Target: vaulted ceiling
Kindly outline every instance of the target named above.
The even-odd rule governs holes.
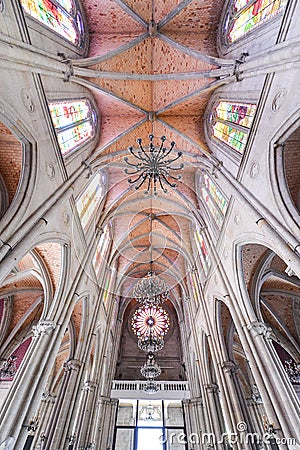
[[[103,71],[103,77],[88,79],[97,89],[92,89],[99,109],[101,123],[100,138],[96,153],[102,159],[107,154],[108,192],[103,223],[111,218],[114,233],[115,253],[119,260],[119,272],[129,275],[123,289],[123,295],[129,293],[136,277],[143,277],[150,268],[150,216],[152,219],[152,233],[154,268],[157,273],[162,274],[172,288],[185,276],[186,266],[191,249],[190,240],[191,223],[198,207],[195,191],[195,173],[197,169],[197,157],[209,151],[204,138],[203,116],[215,84],[214,79],[191,75],[195,72],[206,72],[217,68],[206,55],[217,57],[216,44],[217,31],[224,2],[220,0],[208,3],[200,0],[146,0],[138,2],[133,0],[82,0],[90,36],[89,58],[98,56],[97,60],[89,59],[88,68]],[[136,190],[128,184],[128,177],[124,172],[124,157],[129,155],[128,146],[137,147],[136,139],[141,136],[146,147],[149,141],[148,137],[153,132],[158,145],[160,136],[166,135],[168,144],[172,141],[176,142],[175,150],[183,152],[183,177],[175,190],[169,189],[166,194],[159,190],[159,196],[144,195],[144,189]]]

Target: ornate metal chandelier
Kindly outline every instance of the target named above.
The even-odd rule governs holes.
[[[9,356],[9,358],[0,360],[0,380],[8,380],[13,378],[17,371],[16,362],[17,357],[14,354],[13,356]]]
[[[177,152],[177,156],[173,157],[170,155],[176,143],[172,141],[168,150],[163,146],[166,139],[165,135],[161,137],[161,144],[158,148],[153,144],[154,134],[149,135],[150,142],[147,150],[145,150],[142,145],[142,139],[138,137],[137,142],[140,148],[134,149],[131,145],[128,149],[133,157],[135,158],[136,162],[129,162],[128,157],[123,158],[128,166],[132,169],[125,169],[125,173],[129,175],[136,175],[136,179],[129,178],[128,182],[131,184],[136,184],[135,189],[137,190],[142,187],[144,183],[148,183],[145,193],[147,195],[152,187],[154,195],[157,195],[157,183],[165,194],[167,191],[166,187],[176,188],[176,184],[168,180],[180,180],[182,175],[174,176],[171,172],[180,170],[184,167],[183,163],[176,167],[172,166],[173,163],[182,157],[182,152]]]
[[[294,360],[290,359],[285,361],[284,364],[285,371],[286,371],[289,378],[292,383],[300,383],[300,363],[297,364]]]
[[[154,355],[152,352],[147,355],[147,359],[145,363],[141,368],[141,375],[148,379],[153,379],[157,377],[161,374],[161,369],[155,360]]]
[[[168,288],[164,280],[159,278],[155,273],[151,270],[147,275],[135,284],[133,292],[133,295],[141,305],[146,306],[157,306],[162,304],[167,298],[169,293]]]
[[[138,347],[142,350],[147,353],[155,353],[161,350],[164,346],[164,341],[162,337],[157,336],[153,335],[152,331],[150,330],[149,334],[147,335],[142,336],[138,341]]]
[[[145,385],[143,389],[143,391],[149,394],[153,394],[159,391],[159,386],[152,380],[154,379],[148,379],[146,384]]]

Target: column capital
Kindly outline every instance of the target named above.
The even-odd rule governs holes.
[[[214,383],[209,383],[211,384],[206,384],[202,386],[210,393],[215,393],[219,391],[219,389],[218,385]]]
[[[221,364],[221,366],[224,372],[227,373],[235,373],[238,369],[237,365],[233,362],[228,360],[229,361],[223,361]]]
[[[82,364],[82,362],[78,360],[74,359],[69,359],[71,360],[66,361],[63,366],[66,372],[74,370],[78,372]]]
[[[48,335],[53,332],[57,325],[54,321],[49,320],[45,319],[41,319],[37,324],[32,327],[32,329],[34,337],[39,337],[42,335]]]
[[[90,380],[86,381],[85,380],[82,390],[87,391],[94,391],[98,384],[99,383],[94,382]]]
[[[247,329],[255,336],[253,337],[261,336],[265,338],[266,340],[270,340],[272,336],[272,328],[267,326],[264,322],[257,321],[255,322],[251,322],[248,326],[247,324]]]

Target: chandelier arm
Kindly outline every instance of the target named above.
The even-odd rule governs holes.
[[[167,189],[163,186],[161,178],[159,178],[159,182],[162,190],[163,190],[164,193],[167,193]]]
[[[177,185],[173,183],[173,184],[169,182],[164,174],[162,174],[162,177],[167,184],[172,188],[175,188],[176,186]]]
[[[177,181],[179,181],[181,179],[181,175],[180,175],[176,177],[170,174],[168,174],[168,177],[173,179]]]
[[[182,162],[179,167],[171,167],[170,165],[169,169],[172,170],[176,170],[174,171],[178,170],[181,170],[184,166],[184,165]]]
[[[131,163],[128,161],[128,157],[125,157],[124,160],[126,163],[127,164],[133,167],[141,166],[141,163],[136,163],[138,164]]]
[[[141,156],[140,156],[135,153],[134,152],[133,147],[128,147],[128,149],[130,152],[136,159],[141,160],[142,160]]]
[[[144,174],[144,172],[140,174],[135,180],[129,179],[128,180],[129,183],[132,184],[133,184],[140,180],[140,179]]]
[[[175,142],[171,142],[170,147],[170,149],[160,157],[160,159],[164,158],[169,155],[172,151],[175,145]]]
[[[182,157],[182,152],[178,152],[178,154],[175,158],[164,161],[166,162],[164,163],[168,165],[176,161],[181,157]]]
[[[125,169],[125,174],[130,175],[134,175],[138,173],[142,170],[142,168],[138,168],[137,170],[133,172],[129,172],[129,169]]]
[[[147,177],[147,173],[146,175],[141,174],[141,176],[137,179],[142,178],[140,177],[142,176],[144,177],[143,178],[140,184],[136,186],[135,185],[135,190],[138,190],[144,183]],[[137,181],[139,180],[135,180]]]

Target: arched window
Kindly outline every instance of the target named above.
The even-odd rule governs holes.
[[[241,154],[243,153],[247,142],[248,136],[253,120],[257,105],[249,103],[245,103],[231,102],[222,100],[218,102],[210,116],[210,132],[212,137],[224,143],[236,151]]]
[[[229,45],[241,38],[246,34],[253,30],[258,26],[273,18],[283,11],[288,0],[234,0],[231,5],[230,11],[225,20],[225,27],[224,32],[225,44]]]
[[[205,170],[201,170],[199,178],[199,188],[198,190],[200,198],[203,203],[207,208],[217,227],[221,229],[228,205],[228,202],[224,195],[220,189],[208,174]]]
[[[77,47],[81,47],[83,40],[83,24],[80,12],[78,10],[75,0],[21,0],[21,4],[27,14],[55,32],[68,41]]]
[[[79,197],[76,201],[76,206],[83,229],[86,231],[91,223],[92,219],[98,208],[102,199],[103,195],[103,190],[102,173],[98,172],[88,184],[84,191]]]
[[[72,152],[95,135],[96,131],[97,116],[88,99],[81,99],[83,100],[62,101],[49,103],[50,114],[57,134],[58,141],[62,155],[65,156]]]
[[[195,242],[196,244],[197,250],[200,260],[205,275],[207,277],[210,266],[211,263],[209,253],[205,242],[201,232],[200,231],[198,227],[197,227],[194,234],[195,238]]]
[[[100,272],[103,267],[104,260],[110,241],[110,231],[108,226],[107,224],[104,228],[97,245],[93,260],[93,264],[94,268],[97,278],[99,277]]]
[[[199,287],[198,280],[194,272],[190,272],[189,275],[189,281],[193,296],[195,304],[199,306],[200,302],[201,297]]]

